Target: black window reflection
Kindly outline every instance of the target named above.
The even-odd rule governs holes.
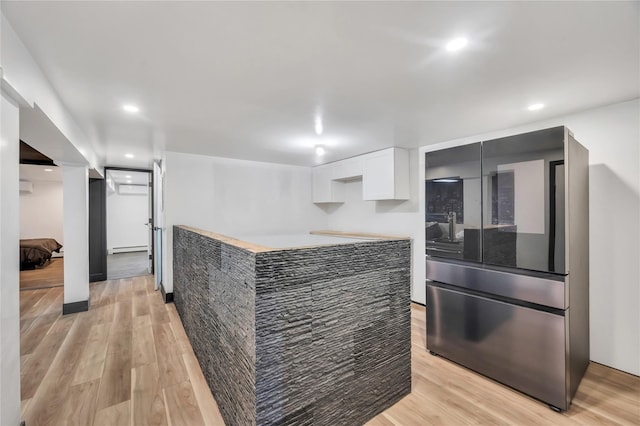
[[[480,240],[481,216],[481,143],[467,145],[426,153],[425,190],[425,231],[427,243],[427,254],[438,257],[461,259],[481,262]]]
[[[484,186],[483,263],[513,267],[538,271],[564,273],[564,130],[564,126],[483,142],[483,176]]]

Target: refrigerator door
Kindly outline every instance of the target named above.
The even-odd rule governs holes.
[[[486,264],[562,274],[567,274],[565,255],[565,177],[564,165],[565,127],[557,127],[483,142],[482,150],[483,198],[483,262]]]
[[[425,212],[426,254],[441,258],[450,258],[478,262],[482,262],[480,227],[481,229],[481,143],[467,145],[425,153]]]
[[[438,286],[438,283],[427,283],[427,347],[431,351],[558,408],[564,410],[568,408],[565,375],[565,316],[511,304]]]

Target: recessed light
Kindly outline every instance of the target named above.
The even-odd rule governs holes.
[[[129,178],[126,182],[129,184],[133,183],[132,182]]]
[[[133,177],[130,175],[126,175],[125,177],[126,179],[130,179]]]
[[[46,168],[43,170],[46,172],[52,172],[53,170],[54,169]]]
[[[136,106],[131,104],[126,104],[122,107],[124,111],[131,113],[135,113],[139,112],[139,107]]]
[[[315,131],[317,135],[322,135],[323,131],[323,126],[322,119],[319,117],[318,116],[315,120]]]
[[[463,37],[459,37],[452,40],[446,45],[446,49],[449,51],[457,51],[463,48],[467,45],[468,41],[467,39]]]
[[[531,104],[528,108],[529,111],[534,111],[538,110],[543,109],[545,105],[541,103],[534,103],[536,104]]]
[[[324,147],[319,145],[315,147],[315,154],[318,156],[323,156],[325,153],[326,152]]]
[[[127,158],[131,159],[135,157],[134,155],[130,153],[126,153],[124,156]]]

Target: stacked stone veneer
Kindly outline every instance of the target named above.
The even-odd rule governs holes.
[[[227,425],[277,424],[314,425],[359,425],[392,405],[411,391],[410,275],[411,249],[409,240],[376,240],[320,247],[253,252],[182,227],[174,227],[174,301],[201,367]]]

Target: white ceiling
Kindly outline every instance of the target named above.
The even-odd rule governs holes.
[[[640,2],[122,2],[3,2],[2,10],[78,122],[91,135],[95,129],[106,154],[106,165],[148,166],[148,160],[162,149],[253,160],[306,165],[339,159],[390,146],[413,147],[509,127],[634,98],[640,96]],[[447,41],[461,34],[469,37],[469,47],[452,55],[443,48]],[[120,107],[128,101],[142,108],[138,115],[127,115]],[[314,117],[319,114],[323,117],[324,136],[314,134]],[[314,144],[324,144],[329,152],[320,160],[313,155]],[[525,108],[532,102],[544,102],[547,108],[533,113]],[[124,158],[126,151],[137,155],[132,161]]]

